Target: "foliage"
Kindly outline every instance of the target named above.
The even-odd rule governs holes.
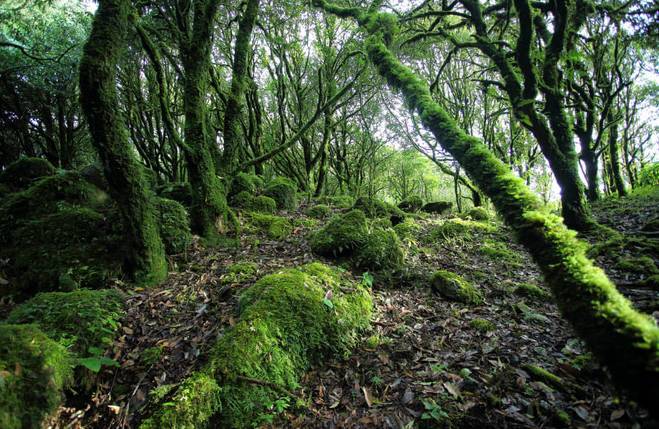
[[[638,174],[638,186],[659,186],[659,162],[655,162],[648,165],[644,166]]]
[[[44,419],[50,415],[62,401],[62,390],[72,382],[72,370],[71,359],[65,347],[49,338],[34,325],[22,325],[0,324],[0,426],[7,429],[15,429],[41,427]]]
[[[124,312],[124,301],[121,295],[114,290],[83,290],[71,292],[58,292],[40,293],[33,298],[18,306],[10,314],[6,322],[14,324],[35,324],[51,338],[77,354],[86,357],[90,348],[104,349],[111,345],[119,325],[118,323]]]

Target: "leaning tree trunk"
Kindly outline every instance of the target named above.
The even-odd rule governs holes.
[[[544,210],[538,198],[499,160],[486,147],[478,138],[467,135],[432,97],[428,85],[393,55],[387,46],[397,28],[397,18],[390,14],[363,11],[358,8],[346,8],[333,5],[321,0],[314,0],[314,4],[341,17],[352,17],[369,33],[365,45],[370,59],[391,87],[402,93],[409,109],[418,113],[424,125],[444,148],[459,162],[482,191],[492,200],[500,214],[515,231],[520,241],[527,247],[542,270],[562,313],[603,363],[609,366],[616,382],[629,389],[634,398],[648,407],[651,412],[658,413],[655,402],[659,394],[659,329],[652,318],[635,310],[630,302],[622,296],[601,269],[597,268],[586,256],[584,244],[575,238],[575,234],[567,229],[560,219]]]
[[[125,261],[126,269],[137,283],[154,283],[164,279],[167,273],[167,266],[163,245],[159,235],[154,205],[150,197],[146,180],[130,146],[117,98],[116,85],[116,66],[123,48],[127,25],[129,2],[125,0],[101,0],[93,22],[93,26],[80,63],[80,80],[81,104],[89,125],[92,141],[102,161],[111,196],[117,201],[121,211],[129,247]]]
[[[240,21],[235,47],[232,71],[232,78],[231,91],[228,98],[224,118],[223,136],[224,144],[222,159],[222,164],[220,170],[224,173],[231,173],[235,171],[238,163],[237,155],[240,141],[240,118],[242,111],[242,99],[244,95],[247,75],[247,63],[250,46],[250,40],[253,28],[256,22],[259,4],[259,0],[248,0],[245,11]]]
[[[207,136],[207,112],[205,100],[207,91],[211,49],[211,30],[219,2],[215,0],[197,0],[194,5],[194,26],[191,37],[182,48],[182,60],[184,71],[184,114],[185,118],[184,135],[185,143],[183,147],[192,191],[191,224],[192,230],[211,242],[216,242],[225,228],[228,211],[224,187],[216,174],[215,162],[213,154],[213,144]]]

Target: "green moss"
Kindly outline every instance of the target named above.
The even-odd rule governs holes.
[[[444,270],[440,270],[435,272],[432,278],[431,285],[433,289],[444,297],[448,299],[469,304],[481,304],[483,299],[479,291],[469,282],[457,274]]]
[[[489,239],[486,239],[478,249],[480,253],[500,263],[510,266],[517,266],[521,264],[521,258],[519,254],[508,247],[506,243]]]
[[[437,226],[432,229],[431,236],[435,239],[440,240],[463,239],[469,239],[476,233],[490,233],[495,231],[496,229],[493,225],[486,223],[477,221],[465,220],[459,218],[445,219]]]
[[[248,215],[252,225],[259,230],[266,232],[269,238],[279,240],[283,240],[291,235],[293,228],[291,222],[287,219],[283,217],[255,212],[249,212]]]
[[[123,315],[124,301],[118,291],[107,290],[81,290],[73,292],[60,292],[40,293],[33,298],[18,306],[10,314],[6,322],[14,324],[35,324],[51,338],[70,348],[75,353],[85,355],[90,347],[103,349],[112,344],[120,319]]]
[[[652,275],[653,274],[658,274],[659,270],[656,265],[653,259],[647,256],[638,256],[632,257],[620,258],[616,264],[616,268],[622,271],[640,274]]]
[[[318,219],[323,219],[327,217],[331,214],[331,209],[328,205],[322,204],[318,204],[309,208],[306,213],[308,217],[309,216]]]
[[[354,257],[355,265],[364,269],[379,271],[383,270],[390,271],[394,271],[399,269],[403,266],[405,255],[401,242],[394,230],[390,228],[385,229],[381,228],[375,228],[366,235],[364,240],[356,250]]]
[[[252,203],[251,210],[267,213],[273,213],[277,210],[277,205],[274,199],[264,195],[260,195],[255,197]]]
[[[377,198],[360,197],[355,202],[353,208],[363,211],[366,216],[370,218],[384,217],[397,216],[401,218],[405,218],[405,213],[397,207],[389,203],[376,199]]]
[[[7,189],[13,192],[19,191],[29,187],[34,180],[47,176],[55,175],[55,169],[51,163],[45,159],[25,157],[18,160],[8,165],[6,169],[0,172],[0,184],[7,186]]]
[[[174,182],[172,183],[167,183],[156,188],[156,192],[160,197],[176,201],[188,208],[192,206],[192,190],[190,184],[186,182]]]
[[[39,428],[43,422],[56,408],[62,402],[62,390],[72,382],[72,370],[71,359],[65,347],[50,339],[34,325],[18,325],[0,324],[0,427],[6,429]]]
[[[424,205],[421,209],[422,211],[427,213],[442,214],[448,213],[451,211],[453,203],[451,202],[438,201],[436,202],[430,202]]]
[[[647,287],[652,289],[659,290],[659,274],[655,274],[646,278],[642,283],[644,287]]]
[[[491,216],[490,214],[485,208],[481,207],[474,207],[468,211],[467,214],[471,219],[478,221],[485,221],[489,220]]]
[[[235,263],[226,267],[226,274],[223,276],[221,281],[226,284],[233,283],[240,283],[251,280],[256,277],[258,269],[258,265],[253,262],[238,262],[240,263]]]
[[[24,293],[33,294],[37,292],[61,289],[66,290],[78,287],[100,288],[108,278],[118,275],[121,261],[121,245],[119,237],[114,229],[119,222],[114,222],[94,210],[67,206],[61,206],[59,211],[25,223],[13,233],[16,245],[0,248],[0,255],[12,261],[8,272],[15,290]]]
[[[349,255],[365,241],[368,232],[366,218],[364,214],[361,210],[353,210],[347,213],[339,215],[334,215],[325,226],[311,236],[310,241],[310,246],[315,253],[325,256],[338,256]]]
[[[262,189],[264,185],[264,182],[262,178],[254,174],[247,173],[241,172],[236,175],[232,180],[229,195],[230,199],[242,192],[246,192],[251,195],[255,195],[259,193]]]
[[[146,367],[151,366],[159,362],[163,351],[162,347],[150,347],[144,350],[143,350],[141,354],[139,359],[140,363]]]
[[[521,283],[517,285],[514,291],[516,295],[533,299],[542,302],[551,301],[552,299],[551,293],[547,292],[536,285],[527,283]]]
[[[142,429],[158,429],[162,428],[179,429],[193,429],[206,427],[208,420],[221,409],[220,394],[221,390],[211,372],[206,370],[195,372],[190,376],[176,389],[176,393],[168,400],[160,404],[158,410],[150,417],[142,422],[138,428]]]
[[[184,252],[192,242],[192,236],[190,228],[190,221],[188,213],[184,206],[175,201],[164,198],[156,198],[156,207],[159,217],[158,225],[161,238],[168,254],[178,254]]]
[[[405,211],[410,212],[416,212],[420,210],[423,206],[423,201],[420,197],[416,196],[412,196],[402,201],[398,204],[398,208]]]
[[[265,195],[270,197],[275,200],[278,209],[285,210],[294,210],[297,206],[297,200],[296,191],[297,187],[294,182],[289,179],[282,177],[276,177],[268,183],[264,191]]]
[[[495,325],[491,322],[490,321],[485,319],[478,318],[470,321],[470,326],[476,330],[480,332],[485,333],[492,331],[496,329],[496,325]]]
[[[413,220],[408,217],[405,221],[398,224],[393,227],[394,230],[401,239],[402,240],[413,240],[417,238],[421,230],[421,226]]]
[[[531,374],[535,378],[547,384],[560,389],[564,389],[563,380],[559,377],[550,372],[545,369],[535,365],[527,364],[523,365],[523,369]]]

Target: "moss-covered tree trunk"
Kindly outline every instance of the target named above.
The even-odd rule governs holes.
[[[111,196],[117,201],[121,210],[128,242],[128,251],[125,262],[127,270],[138,283],[154,283],[164,279],[167,273],[167,267],[163,245],[159,235],[154,206],[150,196],[145,178],[132,150],[120,111],[116,89],[116,68],[119,57],[123,49],[128,19],[129,2],[125,0],[101,0],[93,22],[93,26],[80,63],[80,80],[81,104],[89,125],[93,143],[102,161]]]
[[[618,125],[615,118],[613,107],[609,112],[608,119],[610,125],[609,130],[609,140],[608,145],[611,167],[611,171],[618,196],[625,196],[627,193],[620,166],[620,162],[618,138]]]
[[[491,198],[498,211],[516,232],[519,239],[529,250],[542,270],[562,313],[603,363],[608,365],[618,384],[629,389],[635,399],[649,407],[652,412],[657,413],[655,400],[659,395],[659,329],[653,319],[635,310],[630,302],[622,296],[601,269],[595,267],[585,254],[585,246],[564,226],[561,219],[546,212],[537,197],[499,160],[486,147],[478,138],[467,135],[432,97],[428,85],[393,55],[386,42],[393,39],[397,26],[397,19],[393,15],[336,6],[321,0],[314,0],[315,5],[339,16],[354,18],[369,34],[365,44],[370,59],[391,87],[402,93],[409,108],[418,112],[424,125],[444,148],[459,162],[482,191]]]
[[[233,62],[231,91],[228,98],[224,115],[223,134],[224,144],[220,172],[229,173],[235,171],[238,163],[237,155],[240,142],[240,119],[242,111],[242,99],[244,95],[248,69],[247,65],[250,48],[250,40],[258,12],[259,0],[248,0],[244,13],[240,20],[236,41]]]
[[[225,227],[228,211],[224,187],[216,173],[213,145],[216,143],[207,136],[207,111],[205,99],[208,87],[211,47],[211,32],[214,18],[220,3],[216,0],[195,0],[193,8],[193,26],[191,35],[182,35],[181,54],[184,71],[184,114],[185,118],[184,135],[185,142],[184,150],[192,193],[191,221],[193,231],[212,241],[216,240]]]

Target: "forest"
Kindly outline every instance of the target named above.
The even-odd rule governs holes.
[[[653,0],[4,0],[0,2],[0,429],[63,428],[396,428],[659,428],[659,5]]]

